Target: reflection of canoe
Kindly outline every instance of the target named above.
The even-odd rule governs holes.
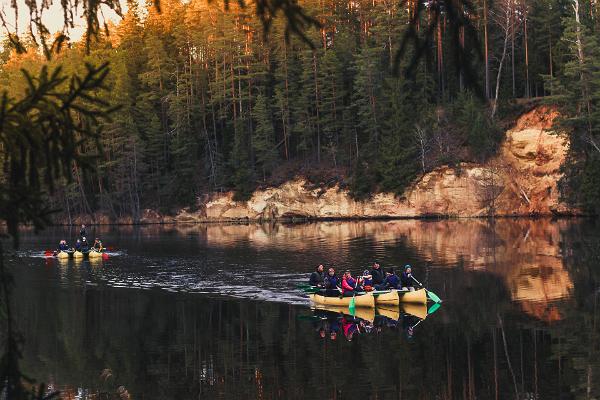
[[[399,319],[400,315],[400,311],[398,307],[390,306],[386,307],[382,307],[378,306],[376,310],[379,316],[380,315],[396,321],[397,320]]]
[[[425,319],[426,318],[428,314],[428,310],[426,304],[407,303],[403,303],[399,306],[401,310],[406,313],[414,316],[421,319]]]
[[[325,296],[318,293],[309,294],[310,300],[316,304],[348,307],[353,297]],[[375,307],[375,303],[374,298],[372,293],[367,293],[360,295],[356,295],[354,298],[356,307]]]
[[[361,319],[368,321],[373,322],[375,315],[375,308],[361,307],[363,308],[356,308],[354,316]],[[314,309],[321,310],[348,315],[350,315],[348,308],[344,306],[327,306],[320,304],[316,304]]]
[[[375,302],[378,306],[381,305],[398,305],[399,303],[399,297],[396,290],[391,290],[389,291],[384,291],[376,293],[374,293],[375,301]]]
[[[409,291],[404,291],[398,290],[397,293],[398,294],[400,303],[410,303],[427,304],[427,295],[425,289],[419,289],[413,292]]]

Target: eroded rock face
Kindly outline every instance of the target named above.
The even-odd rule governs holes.
[[[459,168],[441,167],[423,176],[410,187],[400,199],[389,193],[375,194],[369,201],[354,201],[348,192],[337,187],[311,190],[304,180],[298,179],[290,181],[278,187],[256,191],[250,200],[245,202],[233,202],[233,193],[215,195],[201,205],[203,215],[195,215],[185,212],[175,217],[175,221],[196,221],[200,219],[222,221],[246,219],[255,220],[267,220],[290,217],[326,218],[412,217],[433,215],[471,217],[490,215],[548,215],[560,213],[578,213],[559,201],[557,182],[560,178],[560,168],[565,158],[568,144],[565,138],[551,132],[553,122],[557,115],[556,110],[548,107],[538,107],[519,118],[513,129],[509,130],[497,156],[484,165],[463,163]]]

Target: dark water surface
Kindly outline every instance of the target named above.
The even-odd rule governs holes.
[[[21,250],[8,261],[16,282],[15,306],[18,323],[25,339],[23,367],[29,376],[63,391],[64,398],[116,398],[126,390],[133,399],[592,399],[600,397],[600,355],[598,295],[600,284],[600,224],[584,220],[483,220],[409,221],[325,222],[302,225],[217,225],[110,227],[97,228],[90,236],[100,235],[108,246],[114,247],[108,261],[62,262],[41,258],[42,250],[53,247],[62,237],[73,238],[77,231],[57,227],[38,235],[23,231]],[[424,319],[423,310],[400,309],[358,313],[356,319],[337,312],[313,311],[295,284],[306,280],[307,272],[320,262],[358,273],[375,258],[385,267],[413,264],[415,275],[444,300],[442,307]]]

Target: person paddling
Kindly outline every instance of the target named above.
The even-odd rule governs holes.
[[[373,281],[372,276],[369,271],[370,270],[366,270],[364,271],[363,272],[362,279],[363,287],[365,291],[372,291],[373,289]]]
[[[342,294],[345,296],[354,296],[356,293],[365,291],[359,284],[357,280],[352,277],[350,271],[348,270],[344,272],[344,276],[342,279]]]
[[[323,288],[324,276],[324,267],[321,263],[316,269],[316,270],[311,273],[309,280],[309,284],[312,286],[321,288],[322,286]]]
[[[77,239],[76,243],[75,244],[75,250],[77,251],[81,251],[82,245],[82,243],[80,239]]]
[[[83,224],[81,225],[80,234],[80,238],[83,239],[87,236],[86,226]]]
[[[412,271],[411,266],[407,264],[404,269],[404,271],[401,275],[400,280],[401,286],[403,291],[415,291],[414,283],[415,283],[412,277]]]
[[[96,238],[94,242],[92,247],[95,251],[100,252],[104,250],[102,243],[99,239],[100,238]]]

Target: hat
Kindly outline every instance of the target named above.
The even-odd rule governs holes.
[[[411,265],[407,264],[404,266],[405,271],[406,270],[409,268],[411,268]]]
[[[364,270],[363,272],[363,276],[369,275],[370,274],[369,270]]]

